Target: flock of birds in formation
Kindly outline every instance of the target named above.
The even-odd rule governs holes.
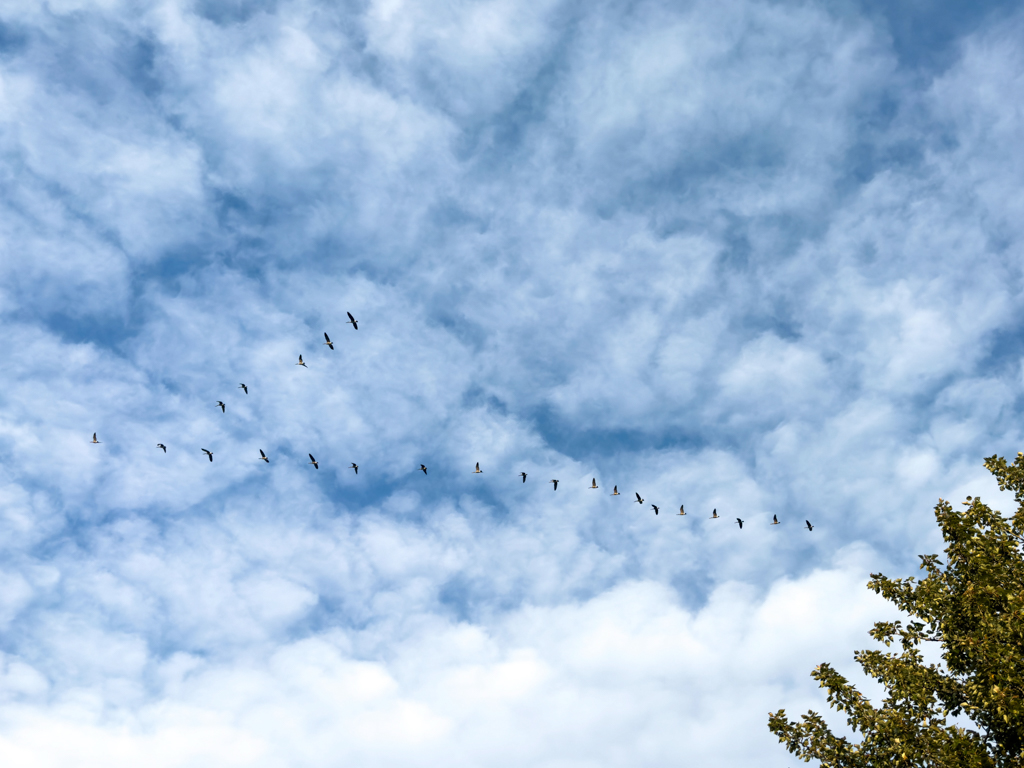
[[[354,330],[358,330],[358,322],[350,312],[346,312],[349,319],[346,323],[352,325]],[[334,350],[334,344],[325,331],[323,344]],[[310,452],[308,463],[319,470],[319,463]],[[213,463],[213,453],[204,447],[201,452],[208,457],[209,461]],[[269,464],[270,460],[263,450],[259,449],[260,455],[259,459]],[[635,502],[642,505],[646,502],[637,491],[635,497]],[[219,407],[226,414],[226,404],[222,401],[218,400],[215,407]],[[308,368],[300,353],[296,365]],[[595,490],[599,488],[596,478],[592,478],[592,484],[587,488]],[[349,467],[358,476],[359,466],[353,462]],[[418,470],[428,475],[428,467],[420,463]],[[714,508],[710,519],[723,519]],[[248,386],[244,383],[239,383],[239,387],[248,396]],[[738,517],[734,520],[741,530],[745,521]],[[101,443],[94,431],[91,442],[96,445]],[[524,484],[527,479],[527,473],[525,471],[518,473]],[[682,503],[679,509],[678,515],[683,516],[687,514]],[[805,524],[808,531],[813,531],[814,526],[806,519]],[[559,480],[552,478],[553,490],[557,491]],[[612,496],[621,496],[616,484],[613,488]],[[472,473],[482,474],[478,461]],[[155,446],[167,453],[167,448],[163,443],[159,443]],[[660,511],[660,507],[652,503],[651,506],[657,516]],[[771,525],[780,525],[777,515],[773,514],[773,520]]]

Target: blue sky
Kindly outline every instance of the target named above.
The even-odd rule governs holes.
[[[863,587],[870,572],[916,575],[917,555],[942,549],[931,512],[937,499],[979,495],[1008,510],[980,460],[1020,449],[1024,118],[1024,17],[1018,3],[576,2],[366,0],[362,2],[68,2],[8,2],[0,13],[0,532],[0,761],[7,766],[139,766],[787,766],[791,759],[766,730],[767,711],[827,706],[807,672],[825,659],[854,675],[852,655],[890,608]]]

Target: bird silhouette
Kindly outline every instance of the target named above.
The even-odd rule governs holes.
[[[651,505],[654,510],[656,515],[660,514],[659,513],[660,508],[656,505],[653,504]]]
[[[807,520],[805,520],[806,526],[809,531],[813,531],[814,526]]]
[[[94,432],[92,438],[91,443],[95,444],[99,444],[102,442],[97,440],[97,433]]]
[[[613,492],[614,493],[610,494],[614,496],[621,495],[617,490],[617,485],[616,485],[614,486],[613,487]]]
[[[334,350],[334,346],[329,337],[327,333],[326,332],[324,333],[325,341],[323,344],[329,346],[330,350]]]
[[[346,312],[349,319],[346,323],[354,325],[354,330],[358,330],[358,323],[350,312]]]
[[[304,363],[302,355],[300,353],[299,358],[299,362],[295,364],[298,365],[309,368],[308,367],[305,363]]]
[[[557,486],[559,481],[556,479],[552,479],[550,482],[554,485],[553,490],[557,491]]]
[[[242,388],[245,394],[247,395],[248,391],[247,387],[244,383],[240,383],[239,387],[237,388]]]
[[[353,463],[351,463],[349,468],[353,469],[356,475],[358,475],[358,470],[359,468],[357,464]]]
[[[596,478],[592,478],[592,485],[588,488],[593,489],[598,489],[599,486],[598,486],[596,482]]]
[[[161,443],[160,443],[155,446],[163,450],[164,453],[166,453],[166,449],[167,450],[165,445]]]
[[[684,509],[684,505],[681,505],[680,508],[678,515],[683,516],[686,514]]]
[[[318,463],[312,455],[313,454],[308,454],[310,460],[309,464],[311,464],[317,469],[319,469]]]
[[[267,463],[269,463],[269,459],[266,455],[262,449],[259,449],[260,455],[260,459]]]
[[[636,503],[638,503],[643,504],[645,500],[642,498],[638,492],[635,493],[636,497]]]
[[[736,521],[740,529],[742,529],[744,521],[741,519],[737,517]]]
[[[773,514],[773,523],[772,521],[771,525],[776,525],[780,524],[777,518],[777,517],[778,516]]]
[[[480,468],[479,462],[477,462],[475,466],[474,474],[475,473],[482,473],[482,471]]]
[[[717,508],[713,509],[713,513],[710,519],[719,519],[719,517],[717,514]]]
[[[208,456],[210,462],[213,462],[213,453],[210,451],[206,449],[202,449],[202,452]]]
[[[218,401],[215,407],[221,407],[223,413],[227,412],[226,411],[226,407],[224,402],[222,401]]]
[[[428,472],[428,471],[426,466],[422,464],[421,464],[419,468],[419,470],[423,472],[426,476]]]
[[[522,482],[525,483],[527,478],[527,474],[524,470],[524,472],[520,472],[519,474],[522,478]]]

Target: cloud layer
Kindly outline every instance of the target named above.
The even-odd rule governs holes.
[[[784,765],[787,756],[766,731],[766,711],[825,706],[805,675],[823,659],[844,668],[887,608],[862,588],[870,570],[910,576],[918,554],[941,548],[929,510],[939,496],[998,495],[979,459],[1019,450],[1022,195],[1020,14],[981,4],[969,18],[917,20],[865,5],[760,3],[384,2],[232,2],[10,4],[0,15],[0,457],[0,755],[5,765],[467,765]]]

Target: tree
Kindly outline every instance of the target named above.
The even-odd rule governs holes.
[[[945,542],[945,566],[936,555],[921,556],[925,579],[892,579],[873,573],[867,585],[909,615],[909,622],[877,622],[869,634],[889,648],[896,642],[901,652],[859,651],[854,656],[866,674],[880,681],[886,692],[880,707],[875,707],[829,664],[820,664],[811,674],[828,693],[829,706],[847,714],[847,722],[860,741],[834,735],[818,713],[810,711],[797,722],[788,719],[784,710],[769,714],[769,728],[793,754],[808,762],[814,758],[827,768],[864,768],[880,766],[918,766],[960,768],[1024,768],[1024,560],[1021,543],[1024,538],[1024,454],[1019,453],[1012,465],[996,455],[985,460],[985,465],[996,478],[1001,490],[1014,490],[1017,510],[1009,520],[971,496],[959,512],[941,498],[934,512]],[[919,647],[926,642],[940,643],[942,663],[925,665]],[[974,727],[965,728],[949,721],[950,716],[964,715]]]

